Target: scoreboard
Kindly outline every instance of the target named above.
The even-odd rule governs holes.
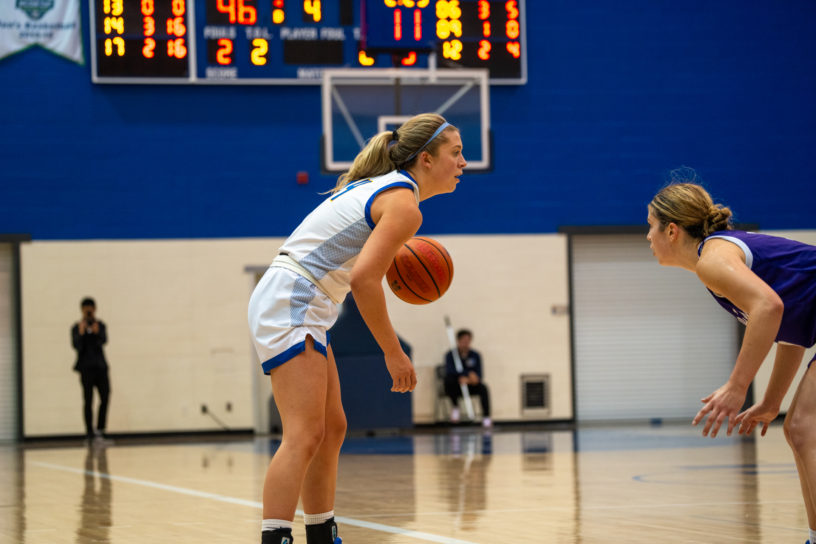
[[[320,84],[323,68],[430,68],[487,68],[491,84],[526,84],[525,0],[91,0],[92,81],[99,83],[264,84]]]

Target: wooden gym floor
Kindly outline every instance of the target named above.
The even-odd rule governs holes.
[[[807,525],[795,468],[780,427],[775,425],[763,439],[703,438],[689,425],[643,426],[580,427],[577,431],[500,427],[487,434],[474,427],[407,435],[348,439],[341,455],[336,511],[344,544],[633,543],[804,543]],[[0,445],[0,542],[4,544],[114,543],[232,544],[259,542],[261,486],[266,465],[278,442],[258,438],[235,441],[138,444],[121,440],[107,448]],[[297,515],[294,534],[296,544],[306,544],[301,515]]]

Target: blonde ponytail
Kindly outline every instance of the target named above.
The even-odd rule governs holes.
[[[381,132],[373,137],[355,158],[350,169],[339,176],[338,181],[332,192],[337,193],[350,182],[370,177],[381,175],[393,170],[397,167],[391,159],[388,150],[389,145],[393,140],[393,132]]]
[[[437,137],[433,137],[435,133],[446,121],[442,116],[432,113],[415,115],[396,130],[375,134],[355,158],[350,169],[339,176],[336,186],[331,192],[336,193],[352,181],[383,175],[398,168],[409,168],[418,158],[422,149],[435,156],[439,146],[447,140],[446,132],[457,129],[452,124],[445,127]]]

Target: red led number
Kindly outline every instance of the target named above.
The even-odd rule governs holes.
[[[154,54],[156,44],[155,39],[151,38],[146,38],[144,47],[143,45],[142,53],[145,58],[152,58],[156,55]]]
[[[216,54],[216,59],[218,64],[225,65],[229,65],[232,61],[233,43],[230,39],[224,38],[218,40],[219,49]]]
[[[174,18],[167,19],[167,34],[171,36],[175,36],[182,37],[186,32],[186,28],[183,17],[176,17]]]
[[[508,42],[506,46],[507,51],[515,58],[520,58],[520,46],[519,42]]]
[[[154,58],[156,43],[154,38],[151,37],[155,34],[155,20],[153,16],[155,9],[155,5],[154,0],[141,0],[140,5],[141,11],[143,18],[143,27],[145,39],[142,51],[143,57],[150,59]]]
[[[187,50],[184,38],[178,38],[174,40],[168,40],[167,45],[167,53],[169,57],[173,57],[179,59],[184,58],[187,54]]]
[[[490,16],[490,4],[488,0],[479,0],[478,5],[478,18],[481,20],[487,20]]]
[[[402,38],[402,11],[398,9],[394,11],[394,39],[399,42]]]
[[[506,34],[508,38],[513,39],[518,39],[520,32],[520,26],[518,20],[509,20],[506,24]]]
[[[487,40],[480,40],[479,44],[479,48],[477,53],[478,57],[482,60],[489,60],[490,56],[490,52],[492,48],[491,43]]]
[[[254,25],[257,20],[257,8],[249,3],[255,0],[216,0],[216,9],[220,12],[229,15],[229,22],[232,24]]]
[[[518,19],[519,15],[518,3],[517,0],[508,0],[505,4],[505,8],[507,13],[508,19]]]

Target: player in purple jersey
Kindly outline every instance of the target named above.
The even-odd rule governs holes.
[[[704,406],[693,419],[694,426],[707,417],[702,433],[714,438],[726,418],[728,436],[738,425],[740,434],[749,434],[761,423],[763,437],[770,423],[777,417],[783,400],[803,359],[805,349],[816,343],[816,247],[779,237],[731,230],[731,210],[714,204],[709,194],[698,184],[681,182],[668,185],[657,194],[648,206],[649,240],[654,254],[661,265],[682,267],[695,273],[720,304],[746,325],[744,338],[733,370],[727,383],[703,399]],[[785,418],[784,433],[795,457],[810,527],[809,543],[816,544],[816,373],[809,364]],[[740,414],[748,389],[774,342],[778,343],[773,370],[763,399]],[[684,174],[694,173],[691,169],[683,168]]]

